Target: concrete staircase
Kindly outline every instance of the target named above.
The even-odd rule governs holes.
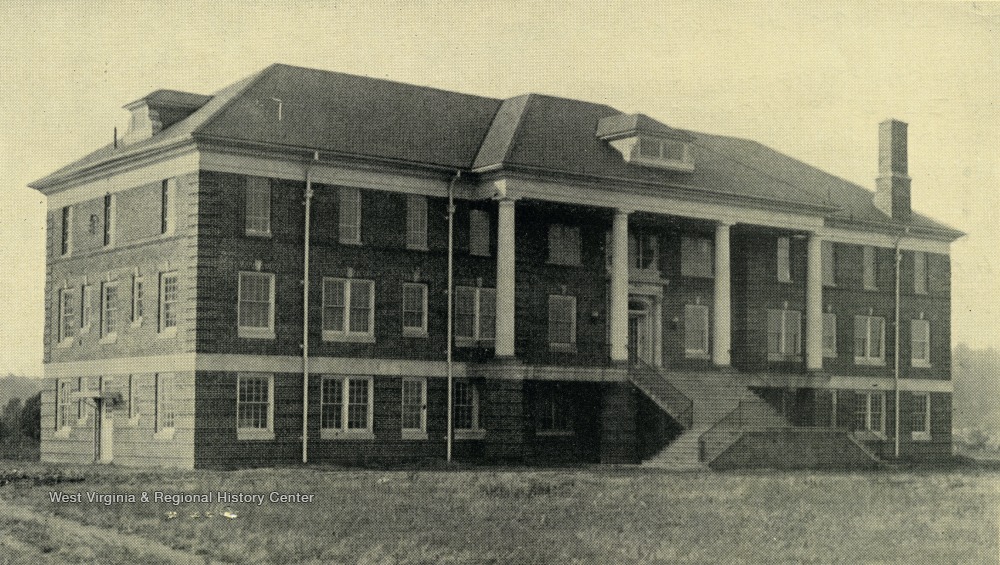
[[[696,470],[707,469],[706,463],[701,461],[700,437],[727,417],[731,418],[738,407],[740,425],[758,429],[770,427],[787,427],[788,423],[783,417],[746,387],[737,381],[734,375],[725,373],[670,373],[669,377],[659,372],[661,377],[691,400],[693,407],[691,425],[686,427],[684,432],[659,453],[643,462],[644,466],[677,470]],[[725,438],[731,436],[734,442],[738,434],[724,432],[713,436]],[[640,390],[649,395],[641,385]]]

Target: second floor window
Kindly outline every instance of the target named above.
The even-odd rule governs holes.
[[[777,240],[777,280],[780,282],[791,282],[790,237],[779,237]]]
[[[481,341],[492,342],[495,337],[496,309],[495,302],[496,296],[495,289],[463,286],[457,286],[455,290],[454,309],[454,333],[456,342],[466,342]]]
[[[249,235],[271,235],[271,186],[270,179],[259,177],[248,177],[246,182],[244,207],[245,233]]]
[[[58,335],[58,341],[62,341],[73,338],[77,335],[78,322],[77,317],[77,301],[75,289],[60,289],[59,294],[59,312]]]
[[[484,256],[490,256],[490,224],[489,215],[487,211],[474,209],[469,211],[469,251],[471,255]]]
[[[801,312],[790,310],[767,310],[768,360],[783,360],[801,355]]]
[[[340,244],[361,244],[361,218],[362,210],[360,189],[351,187],[340,187],[338,194],[339,198],[338,207],[339,239]]]
[[[118,316],[119,308],[119,302],[118,287],[116,283],[103,283],[102,288],[101,323],[101,338],[114,335],[117,331],[119,324]]]
[[[927,254],[923,252],[914,252],[914,292],[918,294],[927,294],[928,290],[927,261]]]
[[[869,316],[855,316],[854,347],[855,364],[884,365],[885,331],[885,319],[881,317]]]
[[[834,243],[830,241],[823,241],[821,245],[822,273],[822,281],[824,286],[836,286],[836,254]]]
[[[930,323],[928,320],[918,319],[916,320],[911,320],[911,365],[915,367],[930,367]]]
[[[252,272],[240,272],[238,283],[238,333],[240,337],[261,338],[274,338],[275,287],[275,277],[274,273]]]
[[[683,237],[681,241],[681,273],[683,276],[698,277],[712,277],[714,269],[713,266],[713,246],[711,240],[707,238]]]
[[[178,321],[179,296],[178,291],[178,276],[176,272],[169,272],[160,274],[159,297],[160,314],[159,325],[159,331],[163,332],[177,327]]]
[[[658,269],[658,256],[659,252],[658,239],[656,235],[645,233],[641,231],[637,231],[629,234],[629,268],[643,270],[649,269],[654,270]]]
[[[418,250],[427,250],[428,246],[428,228],[427,197],[418,195],[409,195],[407,198],[407,220],[406,245],[407,249]]]
[[[548,331],[550,350],[571,350],[575,348],[576,342],[576,296],[548,295]]]
[[[71,250],[72,224],[72,206],[66,206],[62,208],[61,215],[61,255],[68,255]]]
[[[552,264],[576,266],[581,264],[581,235],[580,228],[576,226],[568,226],[560,224],[549,225],[548,244],[548,262]]]
[[[402,307],[403,321],[403,334],[409,336],[422,337],[427,335],[427,285],[419,283],[403,283],[403,303]]]
[[[323,325],[323,340],[340,340],[338,341],[357,339],[366,341],[374,338],[374,281],[342,278],[324,278],[322,291]]]
[[[867,290],[873,290],[877,289],[877,260],[875,247],[871,246],[862,246],[863,275],[863,288]]]

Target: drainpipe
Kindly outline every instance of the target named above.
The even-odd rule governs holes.
[[[895,307],[894,350],[894,457],[898,459],[900,455],[900,353],[900,294],[901,240],[909,228],[904,228],[897,237],[895,243],[895,298],[894,303]]]
[[[302,353],[303,388],[302,441],[302,463],[308,463],[308,419],[309,397],[308,389],[310,372],[309,363],[309,330],[310,244],[311,201],[313,196],[312,183],[312,172],[311,167],[307,166],[306,171],[306,183],[304,203],[305,207],[304,214],[304,247],[303,270],[303,300]],[[314,150],[313,161],[319,161],[319,152]]]
[[[453,359],[453,305],[454,251],[454,183],[461,177],[461,171],[456,169],[454,175],[448,183],[448,207],[447,211],[448,223],[447,294],[446,364],[447,368],[447,406],[446,461],[450,463],[452,459],[453,443],[453,383],[454,378]]]

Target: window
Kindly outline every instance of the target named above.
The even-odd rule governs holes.
[[[407,249],[418,250],[427,250],[428,228],[427,199],[426,196],[412,195],[407,196],[407,236],[406,245]]]
[[[114,219],[114,197],[110,194],[106,194],[104,197],[103,208],[103,226],[104,230],[103,239],[103,245],[107,246],[111,245],[113,237]]]
[[[119,324],[118,314],[119,308],[118,286],[117,283],[106,282],[102,283],[101,310],[101,338],[113,339],[116,334]]]
[[[156,435],[164,439],[172,438],[176,417],[175,388],[175,375],[171,373],[157,373],[155,377],[155,411]]]
[[[640,164],[666,168],[683,171],[693,171],[693,160],[690,152],[689,143],[675,139],[666,139],[644,136],[639,136],[634,155],[631,159]]]
[[[918,294],[927,294],[928,290],[927,269],[927,254],[923,252],[914,252],[914,292]]]
[[[867,290],[873,290],[877,289],[876,282],[876,249],[871,246],[863,246],[863,288]]]
[[[454,313],[454,333],[457,345],[471,345],[470,342],[481,341],[492,341],[495,337],[495,289],[463,286],[457,286],[455,290]]]
[[[258,235],[269,236],[271,232],[271,193],[272,189],[270,179],[259,177],[248,177],[245,189],[245,234],[250,235]]]
[[[486,256],[490,256],[490,230],[489,215],[487,211],[474,209],[469,212],[470,231],[469,234],[469,251],[471,255]]]
[[[76,402],[76,419],[78,423],[82,422],[86,420],[86,414],[84,410],[84,402],[81,397]],[[89,388],[88,378],[80,377],[77,380],[77,385],[76,392],[83,392]]]
[[[135,275],[132,279],[132,301],[131,320],[133,325],[141,325],[143,317],[143,280],[141,276]]]
[[[178,295],[178,276],[176,272],[160,273],[159,298],[160,307],[159,332],[175,331],[177,326]]]
[[[176,179],[172,178],[163,180],[161,186],[161,234],[170,234],[174,233],[175,227],[175,215]]]
[[[911,320],[911,365],[914,367],[930,367],[930,325],[929,320],[919,319],[917,320]]]
[[[857,393],[858,403],[855,415],[855,430],[868,431],[883,436],[885,429],[886,399],[885,394],[881,391],[861,391]]]
[[[237,377],[237,439],[242,440],[263,440],[274,439],[273,417],[274,407],[274,391],[273,374],[241,373]]]
[[[768,310],[767,320],[768,350],[768,359],[774,361],[781,361],[801,355],[801,312],[790,310]]]
[[[70,412],[71,401],[70,394],[71,396],[70,382],[66,380],[58,380],[56,393],[57,397],[56,402],[57,406],[56,417],[56,424],[55,429],[59,430],[71,427]]]
[[[339,192],[339,240],[341,244],[361,244],[361,197],[359,189],[350,187],[340,187]]]
[[[912,397],[911,424],[911,439],[919,441],[927,441],[931,439],[931,396],[929,392],[913,392]]]
[[[71,251],[72,223],[72,206],[66,206],[62,208],[61,215],[61,255],[68,255]]]
[[[566,392],[559,384],[547,383],[541,383],[537,389],[536,414],[536,435],[571,435],[573,431],[573,423],[571,415],[571,403],[567,397]]]
[[[238,336],[245,338],[274,338],[275,286],[275,277],[274,273],[252,272],[240,272],[238,283]]]
[[[577,266],[581,264],[581,233],[579,227],[554,224],[549,226],[548,243],[548,263],[562,265]]]
[[[324,278],[322,293],[323,317],[323,339],[329,341],[374,341],[374,281],[368,280],[337,278]]]
[[[321,387],[321,438],[328,439],[339,437],[373,439],[373,424],[372,379],[368,377],[345,377],[323,376]]]
[[[426,426],[426,414],[427,394],[426,379],[416,378],[403,378],[402,383],[402,416],[401,423],[403,439],[427,439]]]
[[[833,242],[827,241],[823,241],[821,245],[822,277],[822,283],[826,286],[836,286],[836,254]]]
[[[478,387],[468,380],[456,380],[454,384],[453,399],[454,403],[453,412],[455,435],[456,439],[473,439],[483,437],[483,432],[480,426],[480,399]]]
[[[137,418],[140,414],[138,388],[138,378],[134,375],[129,375],[127,381],[127,389],[125,397],[125,401],[127,402],[127,415],[130,420]]]
[[[61,343],[65,341],[70,340],[77,335],[78,322],[77,317],[77,302],[75,289],[59,289],[59,308],[58,341]]]
[[[648,270],[658,270],[658,239],[656,235],[644,233],[639,231],[629,233],[629,265],[631,269]],[[610,238],[607,243],[610,249]]]
[[[403,283],[402,311],[403,319],[403,336],[422,337],[427,336],[427,314],[428,310],[427,297],[427,285],[418,283]]]
[[[80,333],[87,333],[91,325],[93,318],[93,285],[83,285],[81,293],[82,297],[81,302],[81,328]]]
[[[835,314],[827,312],[823,314],[823,340],[822,345],[823,353],[823,357],[828,358],[837,358],[837,318]]]
[[[685,355],[688,357],[707,357],[709,353],[709,308],[705,305],[693,305],[689,304],[685,306],[684,330],[685,336]]]
[[[885,321],[883,317],[863,316],[855,316],[855,352],[855,364],[884,365],[884,335]]]
[[[777,240],[777,280],[780,282],[791,282],[790,248],[790,237],[779,237]]]
[[[548,295],[548,332],[550,349],[556,351],[575,351],[576,347],[576,296]]]
[[[707,238],[698,238],[684,237],[681,241],[681,273],[683,276],[698,277],[713,277],[713,246],[711,240]]]

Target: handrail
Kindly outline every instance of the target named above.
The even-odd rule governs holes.
[[[773,408],[763,400],[758,397],[751,397],[739,401],[737,406],[711,427],[699,436],[699,460],[704,463],[710,463],[732,445],[747,431],[770,429],[787,429],[793,427],[785,419],[774,413]]]
[[[629,372],[630,381],[670,414],[685,429],[691,429],[693,424],[694,408],[694,402],[682,392],[669,382],[659,370],[642,361],[637,361],[629,366]],[[667,394],[659,394],[653,388],[665,389]]]

